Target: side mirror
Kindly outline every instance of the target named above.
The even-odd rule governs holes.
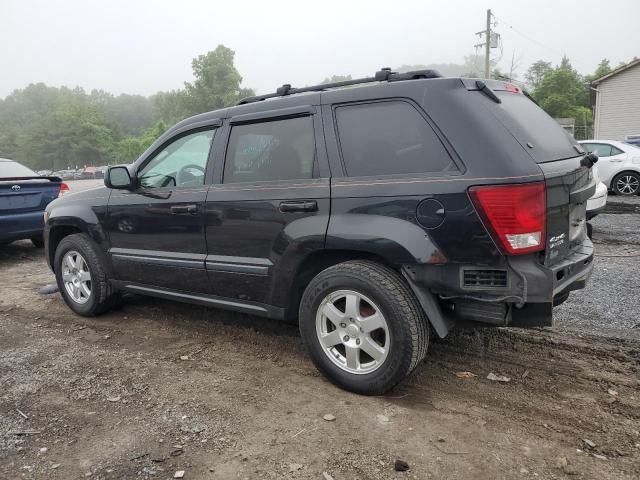
[[[123,165],[113,166],[109,167],[104,178],[104,183],[108,188],[119,189],[132,189],[134,185],[129,171],[128,167]]]

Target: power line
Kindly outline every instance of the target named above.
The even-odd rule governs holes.
[[[507,22],[503,19],[494,14],[493,16],[503,24],[524,38],[530,41],[561,55],[565,54],[549,46],[544,44],[520,31]]]
[[[494,14],[492,15],[498,20],[505,26],[512,30],[519,35],[527,40],[555,53],[564,57],[566,54],[566,52],[562,52],[531,37],[521,31],[517,29],[512,25],[501,18]],[[586,64],[582,59],[578,58],[577,60],[584,65]]]

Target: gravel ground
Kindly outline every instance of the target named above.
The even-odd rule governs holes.
[[[633,328],[639,321],[640,199],[612,199],[607,212],[593,220],[597,257],[591,282],[556,310],[557,327],[542,329],[482,329],[454,331],[445,341],[432,341],[426,361],[397,389],[382,397],[362,397],[335,388],[318,373],[305,353],[295,326],[195,306],[137,296],[128,297],[121,306],[95,319],[73,315],[58,294],[39,295],[38,288],[54,281],[41,252],[25,241],[0,248],[0,479],[170,479],[183,470],[185,479],[324,479],[347,480],[432,479],[640,479],[640,328]],[[405,473],[393,470],[396,459],[406,461],[411,469]],[[489,380],[489,373],[509,377],[506,383]]]
[[[640,197],[610,197],[606,211],[592,220],[593,230],[593,238],[596,248],[596,256],[592,278],[584,290],[573,292],[566,302],[554,310],[557,325],[561,328],[571,328],[606,335],[640,338],[640,302],[638,298],[640,290]],[[635,211],[639,213],[627,213]]]

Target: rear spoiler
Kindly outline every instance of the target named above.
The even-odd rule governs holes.
[[[62,178],[55,176],[27,176],[25,177],[0,177],[0,182],[11,182],[31,180],[48,180],[51,182],[55,182],[62,183]]]

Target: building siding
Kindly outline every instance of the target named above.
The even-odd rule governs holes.
[[[594,133],[595,138],[602,139],[618,140],[623,141],[626,135],[640,135],[640,63],[603,81],[597,87]]]

